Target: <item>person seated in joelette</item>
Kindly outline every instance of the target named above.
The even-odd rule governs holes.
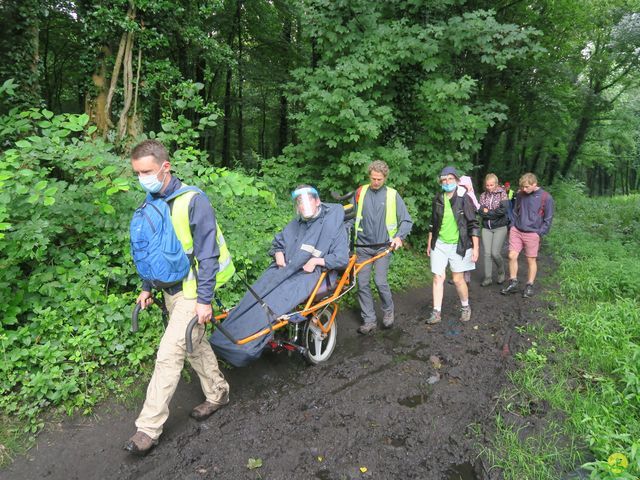
[[[252,286],[254,293],[249,290],[223,323],[225,329],[236,339],[245,338],[269,326],[273,320],[257,300],[256,294],[268,305],[276,316],[288,313],[309,297],[321,274],[322,268],[333,270],[345,269],[349,260],[349,250],[347,230],[344,224],[344,210],[342,205],[322,203],[316,188],[302,184],[291,193],[297,216],[275,235],[269,254],[274,257],[274,261]],[[272,335],[265,335],[244,345],[236,345],[216,329],[210,339],[214,351],[235,366],[244,366],[260,356],[267,342],[272,339]]]

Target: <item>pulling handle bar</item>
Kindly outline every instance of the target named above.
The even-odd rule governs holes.
[[[192,334],[193,330],[198,322],[198,317],[196,314],[191,320],[188,325],[186,329],[185,335],[186,349],[189,354],[193,353]],[[238,344],[237,340],[224,328],[219,320],[212,319],[213,322],[215,322],[215,328],[219,329],[233,344]]]
[[[167,327],[169,317],[169,313],[165,304],[163,297],[160,297],[160,301],[152,296],[150,298],[152,302],[150,306],[154,304],[158,305],[162,313],[162,317],[165,328]],[[134,333],[138,331],[138,317],[142,307],[140,303],[136,303],[132,313],[131,332]]]
[[[141,305],[140,303],[136,303],[132,313],[131,332],[133,332],[134,333],[138,331],[138,316],[141,309]]]

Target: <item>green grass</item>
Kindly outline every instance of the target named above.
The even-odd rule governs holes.
[[[512,386],[502,394],[501,406],[504,414],[526,416],[535,413],[535,407],[544,403],[548,411],[548,422],[544,430],[525,435],[498,416],[493,445],[483,453],[496,468],[501,469],[505,479],[556,479],[577,468],[587,456],[596,460],[584,465],[593,479],[638,478],[640,471],[640,196],[588,199],[571,185],[563,185],[554,193],[559,205],[548,244],[559,267],[552,280],[559,286],[552,295],[557,308],[549,313],[561,327],[560,332],[547,333],[540,326],[520,330],[532,343],[517,355],[519,369],[510,374]],[[629,462],[626,468],[614,468],[607,462],[612,454],[623,454]]]
[[[522,479],[557,479],[557,470],[569,468],[580,460],[571,438],[564,437],[561,427],[553,422],[545,429],[535,435],[525,436],[527,426],[512,426],[499,414],[496,420],[496,433],[493,444],[483,452],[493,469],[500,469],[505,478]]]

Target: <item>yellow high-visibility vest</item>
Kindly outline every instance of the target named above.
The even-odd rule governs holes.
[[[174,199],[171,216],[173,226],[177,237],[182,245],[185,252],[190,256],[193,252],[193,239],[189,223],[188,209],[190,201],[197,192],[193,191],[187,191]],[[216,290],[230,280],[236,270],[221,230],[216,220],[216,237],[220,253],[219,260],[219,270],[216,275],[216,281],[215,288]],[[197,258],[189,271],[188,275],[183,281],[183,294],[185,299],[192,299],[197,298],[197,280],[196,275],[198,267]]]
[[[389,235],[389,242],[393,239],[398,230],[397,219],[396,205],[397,191],[391,187],[387,187],[386,198],[386,208],[385,223],[387,231]],[[358,205],[355,222],[356,243],[358,233],[362,231],[360,224],[362,217],[365,196],[370,185],[362,185],[359,197],[357,200]]]

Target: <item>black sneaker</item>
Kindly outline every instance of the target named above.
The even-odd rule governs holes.
[[[533,284],[526,284],[522,296],[524,298],[529,298],[533,296],[534,295],[533,288]]]
[[[510,278],[509,283],[506,287],[501,290],[501,294],[506,295],[510,293],[516,293],[518,290],[518,280],[516,279],[511,279]]]

